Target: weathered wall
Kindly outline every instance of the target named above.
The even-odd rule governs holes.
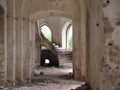
[[[120,72],[119,68],[120,64],[119,55],[119,49],[120,45],[119,40],[120,18],[120,14],[119,16],[120,10],[120,1],[118,0],[103,0],[103,2],[98,0],[91,0],[88,4],[89,6],[87,14],[87,30],[89,30],[88,35],[90,39],[88,39],[88,43],[89,49],[88,47],[89,52],[88,57],[88,81],[89,81],[92,88],[92,90],[119,90],[120,88]],[[103,25],[103,29],[102,27]]]
[[[101,65],[102,69],[101,71],[102,75],[101,77],[102,81],[102,90],[120,90],[120,0],[104,0],[103,3],[103,13],[104,29],[104,45],[105,43],[104,48],[104,54],[102,62],[102,67]]]

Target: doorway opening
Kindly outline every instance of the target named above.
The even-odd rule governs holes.
[[[72,20],[68,19],[69,20],[66,20],[63,26],[62,31],[62,48],[60,52],[60,55],[62,59],[60,59],[61,63],[60,62],[60,66],[62,66],[70,70],[67,71],[71,71],[69,72],[73,73],[73,51],[72,53],[73,47],[73,31]],[[65,62],[62,61],[63,59],[64,61]],[[65,58],[62,58],[63,57]]]
[[[50,61],[49,59],[45,59],[45,65],[47,65],[51,62]]]
[[[41,49],[41,60],[40,58],[41,62],[41,66],[50,67],[54,67],[52,66],[58,67],[59,66],[59,62],[56,57],[50,50],[46,48],[47,49]]]
[[[42,39],[41,40],[42,42],[40,46],[41,58],[40,57],[41,65],[42,66],[50,66],[48,67],[53,66],[58,67],[59,66],[59,62],[57,57],[57,53],[53,45],[52,44],[52,33],[49,27],[45,24],[40,27],[40,31]]]
[[[44,73],[45,75],[43,76],[47,75],[46,79],[47,77],[54,79],[52,80],[58,79],[62,79],[67,81],[68,80],[72,80],[74,79],[73,74],[73,51],[72,53],[73,47],[73,31],[72,20],[68,18],[63,17],[59,17],[55,16],[57,17],[49,17],[41,19],[40,18],[38,26],[39,28],[39,33],[42,32],[43,36],[40,36],[44,39],[41,41],[41,45],[40,45],[42,48],[39,49],[40,53],[40,66],[39,71],[45,72]],[[54,51],[53,47],[54,47],[56,51],[56,55],[55,57]],[[59,45],[59,47],[54,46],[54,44],[55,42],[55,45]],[[58,59],[57,61],[56,57],[57,55]],[[47,33],[50,31],[52,33]],[[62,46],[62,45],[66,47],[65,48],[63,47]],[[53,46],[52,48],[50,47]],[[46,40],[47,38],[47,42]],[[44,46],[44,48],[42,47]],[[48,35],[49,34],[51,35]],[[49,42],[51,43],[48,43]]]

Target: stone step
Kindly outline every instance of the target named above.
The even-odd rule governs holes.
[[[72,57],[72,55],[60,55],[58,54],[59,57]]]
[[[59,60],[61,58],[72,59],[72,56],[60,56],[58,55]]]
[[[5,79],[3,78],[2,80],[0,77],[0,86],[5,83]],[[2,90],[1,88],[0,90]]]
[[[5,84],[5,80],[4,79],[0,79],[0,86],[2,86]],[[0,88],[0,90],[3,90],[1,87]]]
[[[4,69],[4,65],[0,65],[0,70]]]
[[[58,58],[72,58],[72,56],[59,56],[58,54]]]
[[[3,71],[4,71],[4,67],[0,67],[0,72]]]
[[[0,72],[0,75],[4,75],[5,73],[4,72]]]
[[[2,74],[6,72],[4,70],[0,70],[0,74]]]
[[[0,80],[3,79],[4,79],[4,73],[2,76],[0,73]]]
[[[6,73],[1,72],[3,73],[0,73],[0,75],[4,75]]]
[[[0,68],[4,67],[5,65],[4,64],[0,64]]]
[[[0,71],[0,75],[6,73],[4,71]]]
[[[72,53],[71,55],[67,54],[68,55],[64,54],[59,54],[58,52],[58,56],[72,56]]]
[[[1,71],[0,69],[0,74],[5,72],[3,68]]]

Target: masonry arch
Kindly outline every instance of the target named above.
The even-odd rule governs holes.
[[[37,25],[35,27],[37,27],[37,29],[35,29],[36,31],[34,33],[32,32],[32,30],[30,30],[30,33],[33,33],[35,35],[37,33],[40,26],[46,24],[51,29],[51,26],[46,23],[41,23],[40,20],[48,17],[54,17],[55,16],[55,17],[65,17],[65,18],[69,18],[69,19],[73,20],[72,16],[70,14],[68,14],[67,13],[59,10],[43,10],[43,11],[39,11],[39,12],[34,13],[30,15],[31,25],[34,24],[37,22],[38,22]],[[34,53],[34,52],[31,52],[31,55],[34,55],[34,54],[32,54],[32,53]],[[32,21],[35,21],[32,23]],[[39,58],[38,60],[40,60]],[[51,14],[51,13],[53,13]],[[31,28],[30,28],[31,29]],[[35,45],[35,44],[34,44]],[[32,51],[33,51],[33,50]],[[40,57],[39,57],[40,58]]]
[[[49,10],[44,10],[31,14],[30,15],[31,20],[35,20],[35,21],[40,19],[54,16],[59,17],[63,17],[68,18],[73,20],[74,18],[74,16],[70,14],[60,10],[51,9]],[[26,13],[26,15],[27,15],[27,14]]]
[[[23,13],[23,17],[29,17],[31,21],[32,20],[36,20],[35,21],[40,19],[43,18],[51,16],[59,16],[69,18],[73,21],[73,28],[74,26],[73,35],[74,36],[73,41],[74,45],[73,50],[75,53],[73,55],[74,60],[75,60],[73,64],[74,65],[72,66],[77,65],[77,68],[76,66],[72,69],[74,69],[74,73],[75,79],[79,79],[81,75],[78,73],[81,73],[81,68],[80,66],[78,70],[78,67],[82,61],[82,59],[85,60],[86,56],[85,57],[86,53],[87,52],[80,52],[80,50],[84,48],[84,51],[86,51],[86,48],[84,44],[82,43],[83,44],[79,46],[79,43],[77,46],[77,43],[86,42],[86,36],[85,38],[83,35],[82,36],[80,32],[82,32],[82,29],[86,26],[78,26],[81,25],[79,24],[83,22],[81,21],[87,19],[84,17],[83,19],[82,19],[82,16],[82,15],[80,16],[79,14],[83,14],[87,11],[85,11],[81,10],[80,12],[76,11],[80,8],[79,7],[78,1],[74,2],[76,3],[72,3],[71,1],[68,3],[66,3],[69,1],[65,1],[65,6],[66,6],[68,5],[66,4],[71,4],[71,8],[75,8],[74,9],[68,10],[70,8],[64,7],[66,8],[62,7],[52,6],[51,2],[49,3],[45,4],[47,5],[48,4],[48,7],[43,7],[45,6],[41,4],[45,2],[43,1],[42,3],[38,3],[39,1],[34,2],[32,1],[26,0],[24,3],[23,7],[24,7]],[[33,8],[32,9],[31,5],[34,5],[32,4],[37,5]],[[32,55],[33,52],[29,52],[32,53],[29,55]],[[82,7],[82,5],[80,5],[81,9]],[[28,26],[30,25],[26,26],[24,27],[30,27]],[[84,57],[83,58],[81,57],[80,56],[80,55]],[[23,22],[23,24],[25,23],[27,22]],[[81,20],[80,22],[80,20],[81,18],[82,20]],[[22,28],[25,29],[27,28]],[[28,21],[27,23],[29,23]],[[83,39],[84,37],[85,39]],[[79,41],[80,39],[81,41]],[[85,36],[85,33],[84,34]],[[81,39],[82,37],[82,40]]]
[[[82,66],[80,66],[80,63],[82,63],[82,61],[81,61],[82,59],[81,58],[83,57],[80,57],[80,55],[79,56],[75,56],[78,55],[78,53],[82,55],[83,53],[86,53],[86,52],[83,52],[83,53],[79,51],[80,50],[80,48],[82,48],[85,45],[81,44],[81,47],[79,46],[79,44],[76,44],[76,41],[78,43],[82,41],[79,41],[80,39],[79,38],[81,38],[81,37],[84,38],[80,35],[80,29],[81,29],[81,27],[79,27],[79,23],[81,22],[79,20],[75,20],[75,18],[78,18],[74,16],[71,15],[71,14],[69,14],[63,11],[60,11],[60,10],[46,10],[45,11],[43,10],[43,11],[39,11],[39,12],[37,12],[30,15],[30,19],[36,21],[47,17],[56,16],[56,17],[59,16],[59,17],[64,17],[69,19],[71,20],[70,22],[68,22],[65,24],[68,26],[71,24],[71,21],[72,21],[72,24],[74,28],[73,29],[75,29],[73,30],[73,36],[75,36],[73,38],[74,47],[73,47],[73,60],[75,60],[75,61],[73,61],[73,73],[74,73],[74,77],[75,79],[80,79],[81,78],[80,76],[82,75],[78,74],[78,71],[79,71],[79,73],[83,73],[81,72],[81,68]],[[34,53],[34,52],[31,52],[31,55],[34,55],[32,53]],[[80,66],[79,68],[79,70],[78,69],[77,67]],[[79,48],[79,49],[76,50],[76,48]],[[64,31],[64,35],[65,35],[65,31]],[[84,41],[85,39],[83,40],[85,43],[86,41]],[[63,35],[62,32],[61,35]],[[85,47],[84,48],[86,50]],[[85,56],[86,54],[84,54]],[[75,65],[77,65],[77,67]],[[84,59],[84,60],[86,60]],[[64,26],[64,25],[63,25]],[[64,27],[63,28],[64,28]],[[61,28],[62,29],[62,28]],[[67,28],[66,28],[67,29]],[[86,57],[85,57],[86,58]],[[40,59],[39,60],[40,60]],[[81,60],[80,59],[81,59]],[[76,68],[77,68],[77,69]],[[76,73],[77,72],[77,73]]]
[[[53,52],[52,54],[51,50],[48,50],[50,49],[46,47],[46,44],[45,46],[43,42],[40,46],[40,50],[41,48],[40,53],[40,57],[41,55],[40,62],[41,62],[40,65],[43,66],[55,66],[53,65],[57,66],[56,63],[57,62],[58,64],[58,58],[56,61],[56,57],[55,59]],[[43,41],[45,39],[46,40],[51,43],[52,43],[52,31],[47,24],[43,23],[45,24],[40,24],[39,32],[42,33],[39,35],[42,35]]]

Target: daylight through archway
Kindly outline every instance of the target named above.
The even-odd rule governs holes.
[[[44,38],[45,36],[47,40],[48,38],[48,41],[52,42],[52,34],[50,28],[46,25],[45,24],[41,26],[40,29],[40,30],[44,36]]]
[[[67,27],[66,34],[66,43],[67,45],[66,44],[67,50],[72,50],[73,48],[73,26],[71,24]]]

